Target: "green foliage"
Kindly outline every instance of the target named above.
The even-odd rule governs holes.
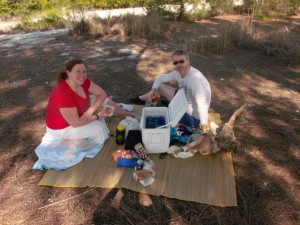
[[[93,8],[97,7],[104,8],[133,7],[131,6],[145,6],[149,12],[154,11],[159,12],[162,16],[166,16],[170,18],[189,18],[190,20],[201,19],[207,15],[212,16],[220,15],[234,9],[233,0],[206,0],[206,2],[210,4],[210,11],[206,10],[200,10],[187,16],[185,10],[184,4],[192,4],[196,5],[203,2],[202,0],[70,0],[0,0],[0,17],[18,15],[29,15],[36,12],[41,12],[55,8],[70,8],[74,10],[83,10],[89,8]],[[239,6],[241,12],[255,13],[254,14],[257,18],[274,17],[296,14],[300,6],[300,0],[244,0],[243,6]],[[175,11],[164,8],[165,5],[176,5],[177,7]]]
[[[69,4],[71,8],[78,9],[88,8],[93,6],[92,1],[93,0],[72,0]]]
[[[215,16],[226,13],[228,10],[232,10],[234,5],[233,2],[233,0],[225,0],[227,1],[221,0],[206,0],[210,5],[211,9],[210,11],[210,15]]]
[[[165,7],[164,8],[164,4],[166,4],[166,1],[162,0],[156,1],[152,1],[150,0],[146,8],[146,12],[149,16],[153,15],[157,16],[158,15],[164,18],[173,19],[174,19],[177,17],[178,13],[175,11],[173,11]]]
[[[10,12],[11,10],[8,4],[7,5],[7,0],[0,0],[0,17],[6,17],[10,15]]]
[[[253,13],[254,17],[258,19],[262,19],[263,20],[269,18],[285,18],[290,15],[295,15],[297,12],[300,6],[300,0],[244,0],[244,4],[238,8],[243,10],[238,10],[236,11],[242,12]]]
[[[203,19],[207,17],[209,13],[209,11],[210,10],[202,8],[204,9],[201,9],[195,10],[189,13],[185,13],[184,16],[185,19],[189,21],[198,21]]]
[[[49,14],[49,15],[41,17],[43,18],[37,21],[30,21],[30,17],[23,16],[21,21],[14,29],[13,27],[13,31],[27,31],[42,30],[51,28],[65,28],[68,23],[63,17],[58,14],[50,13]]]
[[[89,8],[99,7],[104,8],[111,8],[128,7],[144,5],[146,4],[147,0],[72,0],[69,5],[74,8],[76,9]]]
[[[297,12],[300,6],[300,0],[290,0],[291,8],[291,14],[295,15],[296,13],[297,15]]]
[[[263,20],[267,19],[268,15],[268,14],[265,13],[261,8],[257,8],[253,13],[255,18],[262,20]]]
[[[122,7],[126,7],[133,6],[134,5],[134,1],[130,0],[106,0],[108,6],[114,8]]]
[[[70,0],[12,0],[0,0],[0,16],[2,17],[6,16],[23,15],[29,15],[38,11],[41,12],[48,9],[59,8],[67,7],[67,8],[83,10],[83,9],[99,7],[104,8],[128,7],[145,5],[147,2],[147,0]]]
[[[192,0],[148,0],[147,7],[146,5],[147,14],[157,13],[166,18],[177,20],[175,19],[183,19],[194,20],[198,13],[199,12],[188,15],[185,12],[185,4],[196,3],[200,1]]]

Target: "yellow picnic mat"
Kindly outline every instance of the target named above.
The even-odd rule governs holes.
[[[165,196],[167,197],[224,207],[231,206],[237,206],[237,202],[234,172],[231,153],[222,151],[214,155],[206,156],[202,156],[198,153],[192,157],[184,159],[176,158],[169,155],[165,159],[160,159],[158,154],[150,154],[149,156],[155,163],[154,169],[156,173],[154,183],[145,187],[141,184],[133,179],[133,168],[124,168],[117,167],[113,161],[111,156],[113,152],[124,147],[116,144],[114,137],[111,137],[97,157],[93,159],[86,158],[80,163],[66,170],[59,171],[55,170],[48,170],[44,175],[39,183],[41,185],[60,187],[84,187],[107,188],[126,188],[138,192],[159,196]],[[112,117],[109,122],[109,127],[111,134],[115,134],[115,130],[116,126],[120,120],[118,117]],[[210,120],[220,123],[220,114],[213,113],[209,115]],[[135,106],[135,111],[142,108]]]

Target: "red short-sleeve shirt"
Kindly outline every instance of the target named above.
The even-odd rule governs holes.
[[[64,118],[60,112],[60,108],[77,108],[78,114],[80,116],[85,112],[88,107],[90,103],[89,95],[88,90],[91,84],[91,82],[88,77],[82,85],[82,87],[86,95],[86,98],[83,98],[71,89],[65,80],[59,83],[52,92],[51,92],[46,111],[46,125],[51,129],[62,129],[70,126]]]

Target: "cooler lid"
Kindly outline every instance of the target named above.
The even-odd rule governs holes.
[[[169,104],[168,109],[169,114],[170,122],[171,127],[175,127],[178,123],[179,121],[187,110],[188,108],[188,104],[184,91],[184,89],[179,89],[178,91],[172,100]]]

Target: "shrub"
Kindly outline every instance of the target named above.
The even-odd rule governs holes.
[[[166,22],[159,14],[152,13],[151,15],[143,16],[138,16],[130,14],[125,14],[127,15],[109,17],[104,19],[98,17],[94,17],[88,21],[83,19],[79,22],[73,22],[73,32],[76,34],[81,35],[96,34],[101,36],[104,35],[114,35],[118,34],[124,36],[131,36],[137,38],[147,38],[156,39],[164,37],[164,32],[168,30],[168,26]]]
[[[28,17],[22,17],[21,23],[19,23],[14,29],[13,27],[13,31],[28,31],[41,30],[57,28],[62,28],[66,27],[67,21],[58,15],[53,15],[49,16],[45,16],[41,19],[37,21],[30,21],[30,18]]]
[[[194,42],[190,41],[185,41],[182,43],[182,47],[192,52],[210,52],[218,54],[224,54],[231,51],[232,49],[237,48],[250,49],[257,50],[268,56],[277,58],[277,59],[285,61],[289,64],[297,65],[300,64],[300,41],[298,33],[295,27],[294,30],[291,30],[287,27],[282,28],[284,29],[274,31],[266,41],[259,38],[253,31],[253,27],[249,20],[245,20],[240,23],[231,26],[226,28],[222,28],[218,29],[217,34],[213,34],[209,32],[199,40]]]
[[[148,3],[148,4],[146,7],[146,14],[149,16],[153,15],[158,16],[158,15],[163,18],[165,18],[171,20],[176,20],[176,19],[178,16],[178,11],[177,13],[176,8],[174,5],[170,6],[166,6],[162,4],[160,4],[158,0],[158,2],[153,1],[155,2]]]
[[[88,35],[90,34],[91,28],[89,21],[87,21],[83,19],[81,19],[80,22],[77,23],[77,22],[73,24],[73,30],[74,34],[81,35]]]
[[[228,27],[225,27],[218,29],[217,34],[213,34],[209,32],[198,41],[194,43],[189,43],[188,48],[193,51],[200,52],[206,51],[211,52],[218,54],[224,54],[236,47],[241,48],[251,48],[255,46],[254,41],[250,34],[251,30],[250,25],[247,20],[239,24],[235,24]]]
[[[264,52],[266,55],[275,57],[279,59],[284,60],[289,64],[291,64],[295,65],[300,64],[300,40],[296,37],[299,37],[297,35],[293,35],[293,31],[288,28],[289,27],[285,27],[279,31],[274,32],[271,36],[270,34],[270,38],[264,45]]]
[[[187,19],[185,20],[192,21],[198,21],[203,19],[207,17],[208,15],[208,10],[206,9],[200,9],[198,10],[190,13],[186,13],[184,17]]]

